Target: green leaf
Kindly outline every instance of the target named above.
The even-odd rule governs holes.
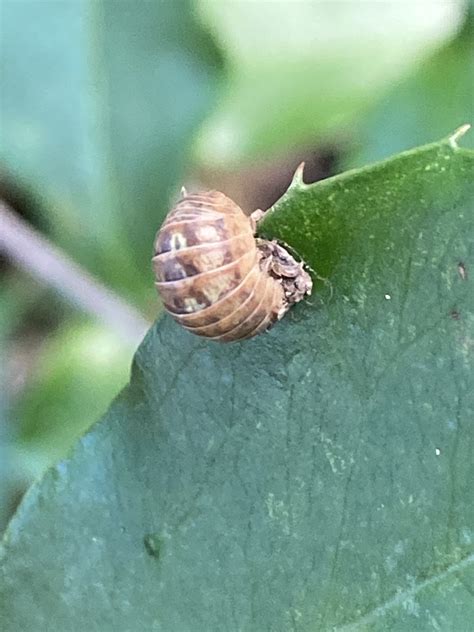
[[[455,34],[463,18],[464,1],[431,4],[428,12],[425,0],[414,0],[409,3],[393,2],[258,2],[241,4],[229,2],[199,2],[203,19],[211,26],[228,58],[229,74],[229,87],[218,107],[200,132],[197,149],[199,159],[210,166],[241,164],[249,160],[268,159],[270,155],[285,154],[294,147],[336,138],[352,137],[354,124],[361,115],[398,81]]]
[[[473,472],[474,360],[474,153],[460,149],[452,139],[404,153],[388,161],[307,187],[297,180],[264,221],[261,232],[287,242],[332,284],[317,290],[310,304],[296,306],[270,333],[242,343],[220,345],[187,334],[166,316],[152,328],[135,357],[131,382],[100,423],[80,441],[69,459],[52,470],[27,495],[4,538],[2,630],[132,630],[201,631],[241,630],[358,631],[469,630],[474,616],[474,548],[472,485]]]
[[[138,300],[144,287],[149,288],[149,256],[154,233],[168,208],[169,198],[180,182],[189,145],[213,98],[221,62],[211,42],[194,18],[190,2],[134,2],[130,0],[75,0],[71,2],[25,0],[2,3],[2,88],[0,156],[7,171],[35,196],[50,221],[50,231],[58,242],[81,263]]]
[[[105,412],[110,401],[127,382],[128,365],[133,351],[124,341],[97,324],[73,322],[66,324],[46,340],[39,351],[34,368],[34,374],[30,376],[28,387],[12,408],[11,417],[16,422],[17,436],[14,445],[17,469],[21,471],[23,478],[30,481],[38,477],[47,467],[63,458],[73,443]]]
[[[18,323],[23,322],[26,314],[31,312],[42,290],[20,271],[5,268],[0,270],[0,533],[3,532],[26,486],[26,482],[23,477],[23,473],[17,470],[12,447],[16,438],[17,426],[13,423],[11,411],[12,407],[11,393],[22,379],[21,372],[19,377],[17,369],[18,363],[18,350],[16,337],[18,333]]]
[[[346,162],[351,166],[358,166],[387,157],[402,150],[410,143],[422,144],[428,142],[434,137],[441,137],[450,131],[454,122],[459,124],[466,120],[471,121],[474,117],[474,84],[472,80],[474,76],[474,8],[470,13],[462,31],[457,38],[420,65],[414,73],[394,87],[377,105],[368,112],[356,133],[359,146]],[[469,134],[463,143],[468,146],[474,146],[474,134]]]

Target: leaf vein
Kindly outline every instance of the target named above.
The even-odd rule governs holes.
[[[352,622],[333,628],[333,632],[354,632],[365,629],[365,626],[375,621],[378,617],[383,616],[392,609],[402,605],[407,600],[412,598],[425,589],[434,586],[452,575],[456,575],[467,568],[474,563],[474,552],[459,561],[450,565],[443,570],[427,579],[407,589],[398,592],[386,601]]]

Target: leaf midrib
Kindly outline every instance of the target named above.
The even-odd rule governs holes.
[[[454,574],[469,568],[471,565],[474,566],[474,553],[471,553],[460,560],[449,565],[446,568],[409,588],[398,592],[387,600],[376,606],[366,613],[350,622],[333,628],[333,632],[356,632],[367,628],[361,627],[376,621],[379,616],[383,616],[388,612],[398,606],[402,605],[405,600],[413,597],[426,588],[433,586]]]

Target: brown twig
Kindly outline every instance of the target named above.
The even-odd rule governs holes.
[[[85,312],[100,320],[134,345],[141,341],[150,324],[138,311],[83,269],[15,213],[5,202],[0,200],[0,251],[14,263],[45,284],[56,289],[65,297]]]

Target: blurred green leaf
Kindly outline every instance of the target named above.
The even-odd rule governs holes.
[[[211,166],[255,160],[278,152],[288,153],[294,146],[351,135],[353,122],[397,80],[407,74],[420,60],[428,56],[454,34],[462,21],[464,1],[444,3],[415,0],[409,3],[394,1],[357,3],[339,2],[257,2],[253,3],[209,2],[204,0],[200,5],[203,18],[213,29],[228,57],[231,84],[218,109],[205,125],[199,138],[198,153],[201,160]]]
[[[11,516],[14,508],[15,484],[16,483],[14,469],[12,465],[11,436],[11,430],[8,417],[6,395],[5,391],[1,388],[0,393],[0,535],[4,531]],[[5,378],[3,370],[0,370],[0,378],[3,382]],[[4,360],[3,354],[0,352],[0,367]]]
[[[10,337],[28,309],[31,309],[41,292],[41,289],[28,277],[23,272],[16,270],[2,270],[0,278],[0,349],[4,351],[9,337]]]
[[[50,471],[28,494],[3,540],[3,631],[51,628],[78,632],[87,629],[192,631],[255,630],[361,631],[468,630],[474,615],[472,588],[474,579],[472,481],[472,420],[474,413],[474,274],[460,274],[460,261],[468,272],[474,265],[474,154],[447,141],[404,153],[388,161],[308,186],[296,182],[263,222],[261,232],[285,241],[333,283],[333,297],[328,289],[317,292],[312,304],[296,306],[270,333],[242,343],[221,345],[191,336],[166,317],[151,330],[135,357],[131,383],[100,423],[80,441],[71,458]]]
[[[37,478],[46,468],[63,457],[71,446],[106,410],[110,401],[128,381],[131,349],[115,335],[96,325],[89,324],[67,323],[44,343],[38,351],[39,356],[35,363],[34,372],[27,389],[12,410],[12,419],[17,422],[18,434],[14,445],[17,469],[21,470],[24,477],[30,480]]]
[[[9,303],[6,303],[5,298],[8,298],[8,292],[4,287],[0,286],[0,533],[3,531],[10,516],[11,478],[10,463],[10,430],[7,419],[7,394],[4,385],[6,381],[6,358],[5,347],[10,328],[9,326],[10,316]]]
[[[369,112],[356,134],[360,147],[346,162],[351,167],[382,159],[401,150],[410,143],[422,144],[428,142],[433,137],[446,135],[453,126],[465,123],[474,123],[474,11],[472,11],[460,35],[452,42],[426,61],[409,77],[391,90],[379,104]],[[467,134],[465,144],[474,148],[474,134]]]
[[[2,94],[0,156],[8,172],[35,195],[49,217],[52,234],[77,260],[138,300],[143,292],[150,292],[149,258],[154,233],[167,209],[170,197],[182,178],[186,155],[194,133],[212,100],[221,63],[210,39],[194,19],[189,2],[142,2],[103,0],[77,0],[70,2],[25,0],[21,2],[9,1],[2,3]]]
[[[0,272],[0,533],[3,531],[19,499],[19,495],[24,488],[25,480],[15,466],[15,461],[12,448],[17,431],[17,427],[12,423],[11,412],[11,394],[10,389],[19,377],[11,372],[11,357],[14,352],[14,346],[12,339],[20,321],[37,298],[38,290],[33,283],[20,272],[3,269]]]

